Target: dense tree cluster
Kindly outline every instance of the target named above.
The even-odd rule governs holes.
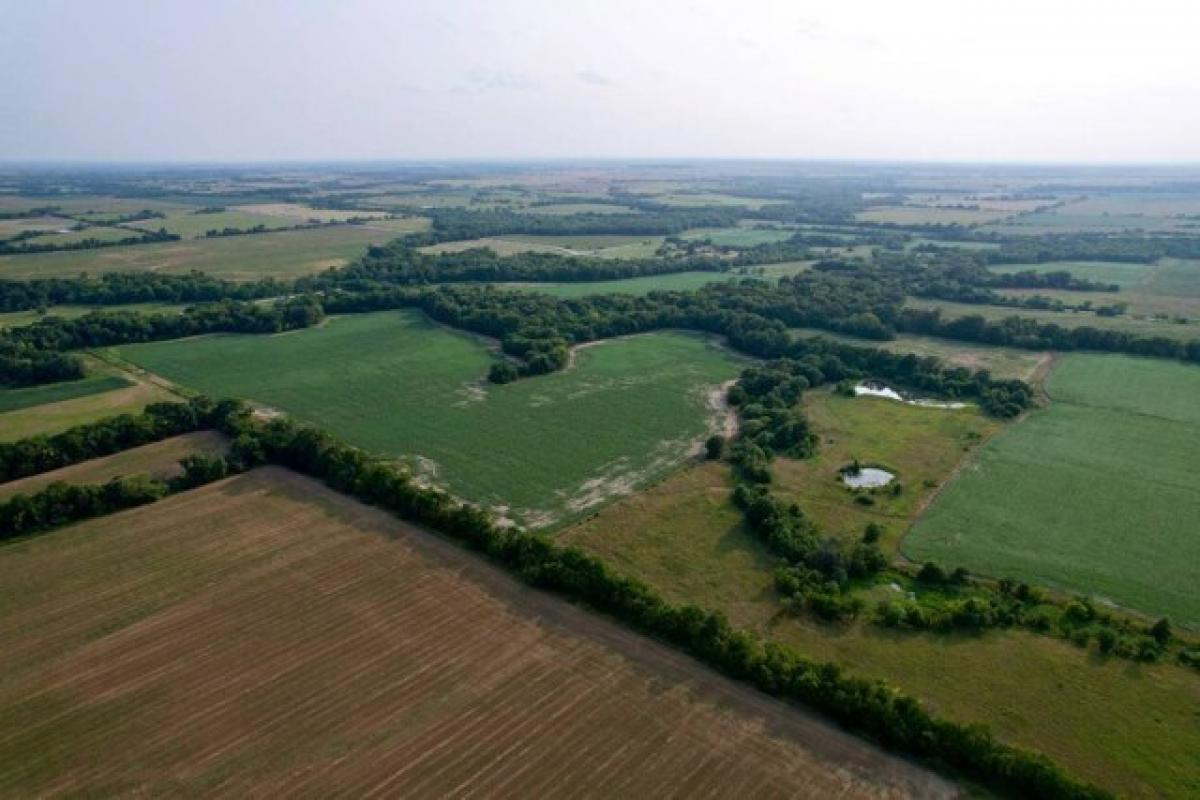
[[[39,349],[18,341],[13,341],[0,338],[0,387],[21,387],[81,378],[85,375],[82,362],[73,355]]]

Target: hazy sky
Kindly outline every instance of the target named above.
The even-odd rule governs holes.
[[[1137,161],[1200,160],[1200,4],[1190,0],[885,1],[731,0],[441,0],[437,2],[230,0],[0,0],[0,161],[35,159],[199,160],[630,156]]]

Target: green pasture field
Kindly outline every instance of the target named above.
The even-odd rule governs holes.
[[[0,279],[25,279],[55,277],[75,277],[84,272],[92,274],[120,271],[155,271],[174,274],[184,274],[196,270],[230,280],[248,281],[266,277],[288,278],[314,273],[332,266],[341,266],[364,253],[370,244],[384,243],[400,235],[382,221],[378,224],[351,225],[302,230],[77,251],[0,256]]]
[[[73,220],[51,216],[42,216],[30,218],[0,219],[0,240],[6,239],[26,231],[55,231],[68,228],[76,224]]]
[[[789,239],[795,234],[794,230],[777,228],[769,229],[759,229],[743,227],[731,227],[729,228],[702,228],[689,230],[681,234],[681,238],[694,240],[709,239],[714,245],[729,247],[752,247],[756,245],[780,242]]]
[[[36,435],[53,435],[74,426],[92,422],[121,413],[137,413],[150,403],[179,400],[178,396],[161,387],[88,356],[84,358],[88,376],[81,381],[26,389],[0,390],[0,398],[11,394],[10,410],[0,411],[0,442],[8,442]]]
[[[664,241],[664,236],[644,236],[613,234],[575,235],[540,235],[508,234],[502,236],[440,243],[421,248],[421,252],[434,253],[457,252],[477,248],[489,248],[501,255],[510,255],[527,252],[538,252],[618,258],[652,257]]]
[[[575,298],[614,293],[641,295],[654,291],[693,291],[713,283],[748,278],[767,280],[776,280],[780,277],[797,274],[809,268],[810,262],[785,262],[777,264],[752,267],[726,272],[692,271],[607,281],[540,283],[509,283],[497,284],[502,288],[520,291],[538,292],[561,298]]]
[[[0,389],[0,413],[19,410],[56,402],[89,396],[127,387],[134,385],[131,381],[116,375],[86,377],[78,380],[62,382],[31,387]]]
[[[50,206],[58,207],[62,213],[74,216],[95,215],[102,217],[136,212],[146,209],[166,212],[188,207],[189,203],[183,203],[157,199],[99,196],[100,195],[30,196],[0,194],[0,211],[17,211]]]
[[[1010,217],[1015,212],[1004,210],[970,209],[930,206],[880,206],[867,209],[856,214],[855,219],[861,222],[888,223],[899,225],[929,225],[934,224],[976,226]]]
[[[1040,367],[1048,363],[1049,353],[957,341],[932,337],[900,334],[893,340],[882,342],[810,328],[790,329],[794,335],[807,338],[822,337],[835,341],[858,346],[877,347],[897,353],[939,358],[950,365],[963,367],[974,370],[986,369],[996,378],[1015,378],[1027,381],[1033,381]]]
[[[773,204],[777,204],[783,201],[760,198],[745,197],[716,193],[701,192],[697,193],[688,193],[680,192],[654,196],[648,198],[655,202],[677,207],[739,206],[754,210]]]
[[[417,312],[383,312],[333,318],[321,327],[272,336],[228,335],[121,347],[118,355],[174,382],[214,396],[244,397],[310,422],[374,453],[407,459],[421,475],[466,498],[491,506],[524,524],[543,525],[575,515],[632,489],[682,462],[722,415],[713,412],[713,389],[736,376],[744,360],[696,335],[660,333],[610,341],[577,350],[575,364],[565,371],[496,387],[483,381],[494,357],[479,339],[435,325]]]
[[[526,213],[532,214],[557,216],[579,214],[628,214],[639,213],[635,209],[625,206],[612,204],[598,203],[574,202],[576,203],[559,203],[543,206],[531,206],[521,209]]]
[[[939,713],[956,720],[989,725],[1004,741],[1047,752],[1072,772],[1130,797],[1191,797],[1200,783],[1200,765],[1194,758],[1200,739],[1193,711],[1200,706],[1200,676],[1175,665],[1133,665],[1121,659],[1103,660],[1060,640],[1014,631],[944,636],[887,631],[866,623],[826,624],[784,613],[773,585],[774,560],[743,526],[741,514],[729,500],[732,487],[727,464],[707,462],[678,472],[559,533],[559,540],[581,547],[625,574],[645,580],[673,601],[722,611],[735,623],[792,644],[809,657],[835,661],[860,676],[883,680],[917,697]],[[862,447],[874,447],[871,436],[882,436],[878,446],[905,472],[936,465],[936,480],[946,480],[956,441],[937,432],[948,421],[907,411],[931,411],[875,399],[852,400],[814,394],[804,402],[838,400],[828,411],[807,405],[824,447],[845,448],[846,435],[858,437]],[[787,463],[776,462],[776,470],[798,492],[811,491]],[[838,520],[835,510],[824,512],[815,504],[824,489],[817,485],[808,506],[800,493],[796,499],[811,513]],[[902,432],[892,435],[883,414],[910,417]],[[901,521],[884,519],[890,542],[902,531]],[[932,418],[938,426],[920,429]]]
[[[1200,447],[1200,366],[1115,355],[1072,354],[1064,357],[1046,381],[1052,404],[996,437],[940,496],[903,544],[904,553],[916,561],[932,559],[951,567],[964,566],[974,572],[1034,581],[1106,600],[1153,615],[1168,615],[1176,624],[1200,628],[1200,537],[1200,492],[1196,492]]]
[[[187,305],[160,303],[135,303],[106,306],[60,305],[48,307],[44,316],[35,310],[12,312],[0,312],[0,329],[15,327],[35,323],[44,317],[51,316],[68,319],[80,317],[92,312],[113,311],[135,311],[148,314],[157,313],[176,313],[186,309]]]
[[[918,308],[936,308],[941,310],[944,319],[954,319],[966,316],[979,315],[990,321],[1000,320],[1013,316],[1030,318],[1042,323],[1051,323],[1066,328],[1089,327],[1102,330],[1115,330],[1146,337],[1158,336],[1185,341],[1200,338],[1200,320],[1190,320],[1186,323],[1180,323],[1169,320],[1134,316],[1128,314],[1115,317],[1102,317],[1090,312],[1055,311],[1025,308],[1017,308],[980,304],[969,304],[909,297],[905,302],[906,306]],[[1102,296],[1083,296],[1078,293],[1070,293],[1078,303],[1090,298],[1094,303],[1102,303]],[[1119,293],[1114,299],[1123,300],[1124,293]],[[1039,293],[1049,295],[1045,290]]]
[[[1077,232],[1113,232],[1125,230],[1195,233],[1200,226],[1200,193],[1169,194],[1148,192],[1083,196],[1063,206],[1013,219],[991,227],[1001,232],[1031,234]]]
[[[1066,270],[1078,277],[1120,285],[1120,292],[1091,292],[1085,293],[1043,289],[1001,290],[1006,294],[1018,296],[1045,295],[1074,305],[1089,300],[1096,306],[1122,302],[1128,304],[1128,314],[1145,317],[1164,315],[1170,318],[1182,317],[1196,322],[1200,317],[1200,261],[1168,258],[1154,264],[1122,264],[1107,262],[1055,262],[1033,265],[1011,265],[992,269],[1008,272],[1030,269],[1039,272]]]
[[[186,239],[201,238],[210,230],[221,230],[226,228],[249,229],[262,225],[269,229],[287,228],[297,224],[297,221],[278,216],[250,213],[240,210],[236,207],[230,207],[225,211],[210,213],[198,213],[193,209],[169,212],[165,219],[157,218],[127,224],[127,227],[148,230],[166,229],[169,233],[179,235]]]
[[[93,239],[103,242],[113,242],[142,235],[141,231],[120,227],[93,225],[80,230],[69,230],[63,233],[50,233],[41,235],[21,243],[16,243],[18,247],[24,244],[33,246],[50,245],[65,245]],[[61,228],[65,229],[72,227],[75,223],[67,220]]]
[[[814,430],[820,431],[819,453],[807,460],[780,458],[775,463],[775,491],[785,500],[797,502],[828,534],[845,541],[857,541],[867,524],[874,521],[885,529],[881,543],[891,552],[936,490],[953,472],[964,456],[997,432],[1000,424],[982,414],[974,404],[960,409],[915,406],[884,398],[866,397],[846,398],[829,391],[813,391],[805,395],[802,406]],[[840,470],[856,460],[890,470],[902,489],[899,495],[877,492],[873,506],[860,505],[851,491],[842,484]]]
[[[575,298],[614,293],[641,295],[654,291],[693,291],[711,283],[729,280],[739,276],[729,273],[693,271],[606,281],[547,283],[511,283],[499,284],[500,288],[541,293],[561,298]]]

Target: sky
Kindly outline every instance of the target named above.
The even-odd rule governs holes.
[[[887,0],[717,0],[436,0],[280,0],[173,2],[162,0],[0,0],[0,160],[187,161],[593,158],[746,158],[1076,162],[1200,162],[1200,4],[1189,0],[1036,0]]]

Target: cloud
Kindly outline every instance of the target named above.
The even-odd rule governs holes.
[[[466,72],[465,79],[468,86],[476,91],[521,90],[536,88],[538,84],[526,75],[505,70],[480,67],[476,67]]]
[[[612,84],[613,82],[610,78],[596,71],[584,69],[576,72],[576,76],[581,82],[595,86],[607,86]]]

